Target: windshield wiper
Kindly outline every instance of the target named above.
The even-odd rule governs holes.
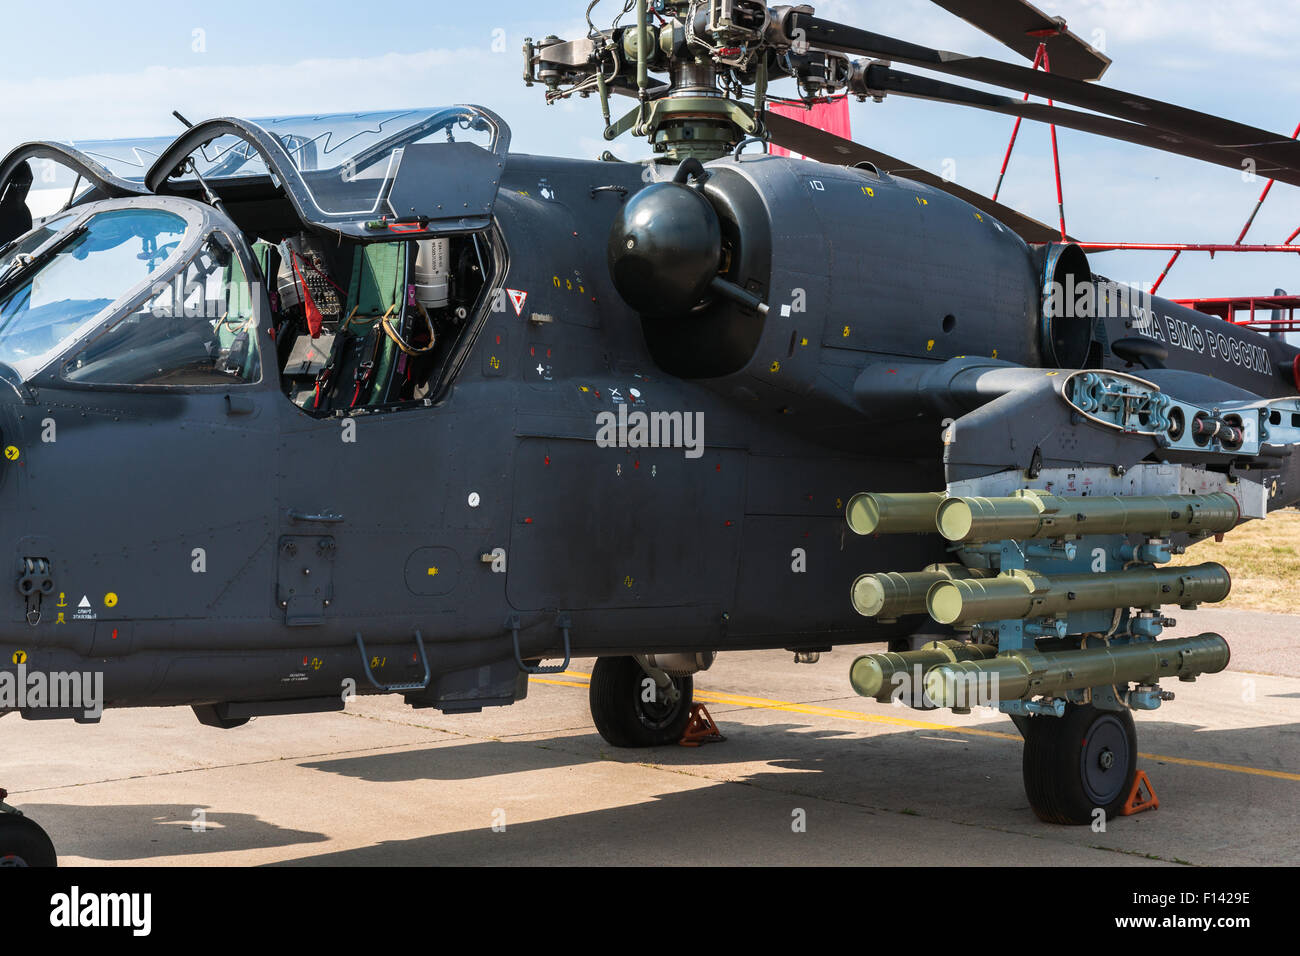
[[[87,231],[87,225],[83,224],[59,237],[35,255],[15,258],[0,276],[0,295],[4,294],[14,282],[33,268],[43,264]]]

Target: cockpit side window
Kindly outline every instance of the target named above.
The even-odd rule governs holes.
[[[163,266],[184,237],[188,225],[183,217],[161,210],[125,209],[100,213],[51,240],[38,243],[31,258],[13,258],[0,276],[0,359],[26,377],[40,369],[79,336],[100,313]]]
[[[167,281],[159,283],[144,303],[93,338],[63,364],[63,376],[69,383],[138,386],[224,386],[261,381],[262,371],[254,305],[255,292],[228,237],[215,231],[191,260]]]

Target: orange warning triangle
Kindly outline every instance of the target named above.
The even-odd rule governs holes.
[[[697,747],[704,743],[725,741],[725,738],[703,704],[695,703],[692,707],[690,717],[679,742],[681,746]]]
[[[1120,815],[1129,816],[1150,809],[1158,809],[1159,801],[1149,778],[1143,770],[1137,770],[1132,788]],[[1142,796],[1142,790],[1145,785],[1146,795]]]

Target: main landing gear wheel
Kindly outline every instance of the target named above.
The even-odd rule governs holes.
[[[1045,822],[1070,825],[1084,825],[1094,822],[1096,809],[1102,809],[1107,820],[1119,813],[1131,791],[1136,772],[1137,752],[1135,728],[1131,712],[1099,710],[1091,705],[1068,705],[1062,718],[1035,717],[1025,722],[1024,733],[1023,777],[1026,793],[1035,814]]]
[[[57,867],[57,857],[52,841],[40,826],[27,817],[7,812],[0,812],[0,868],[21,867]]]
[[[602,657],[597,660],[591,676],[589,697],[591,713],[598,732],[611,746],[633,748],[670,745],[680,741],[690,716],[693,697],[693,679],[689,676],[670,678],[677,692],[676,700],[670,700],[632,657]]]

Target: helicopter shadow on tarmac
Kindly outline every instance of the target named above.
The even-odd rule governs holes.
[[[328,839],[326,834],[277,825],[250,813],[213,811],[211,806],[182,804],[126,804],[83,806],[78,805],[25,803],[23,810],[56,837],[60,852],[92,860],[122,862],[319,843]],[[141,832],[147,837],[144,843],[135,838]]]
[[[1106,832],[1041,824],[1031,813],[1020,782],[1020,748],[1013,740],[965,735],[949,730],[912,730],[852,740],[853,733],[786,722],[741,725],[723,721],[729,741],[697,750],[678,748],[613,753],[595,734],[545,739],[478,742],[299,764],[304,767],[374,782],[451,781],[493,775],[512,778],[484,796],[483,826],[303,858],[297,862],[330,865],[380,863],[639,863],[658,858],[732,863],[919,862],[907,849],[909,841],[956,840],[982,862],[1041,859],[1045,840],[1054,854],[1104,850],[1105,865],[1134,861],[1294,864],[1300,855],[1287,837],[1300,823],[1295,791],[1300,781],[1144,758],[1139,763],[1162,788],[1164,810],[1111,821]],[[1143,720],[1140,726],[1143,753],[1294,773],[1287,742],[1300,734],[1300,724],[1213,731],[1172,722]],[[514,820],[537,814],[536,787],[510,775],[575,770],[584,775],[566,782],[591,805],[592,764],[621,762],[646,785],[645,797],[630,805],[552,815],[508,826],[509,839],[491,829],[489,805],[507,807]],[[877,859],[849,850],[859,836],[877,846],[891,832],[901,841]],[[807,812],[807,832],[792,830],[792,815],[801,808]],[[1022,840],[1037,841],[1023,848],[1032,856],[1015,856]],[[663,788],[663,771],[672,772],[670,789]],[[1000,722],[979,729],[1004,730]]]

